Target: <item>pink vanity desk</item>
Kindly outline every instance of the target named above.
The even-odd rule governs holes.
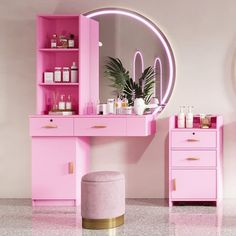
[[[177,128],[177,116],[171,116],[169,122],[169,206],[172,206],[173,203],[177,201],[214,201],[218,206],[222,199],[222,182],[223,160],[223,120],[222,116],[216,116],[212,118],[212,126],[208,129],[197,128],[189,129],[181,129]]]
[[[41,15],[37,17],[37,67],[36,78],[37,104],[36,115],[29,116],[30,122],[30,135],[32,138],[32,205],[67,205],[69,206],[80,205],[80,191],[81,177],[89,171],[89,155],[90,151],[89,136],[147,136],[156,133],[156,113],[141,116],[131,115],[109,115],[105,116],[91,115],[87,115],[91,108],[91,104],[95,104],[99,99],[99,75],[98,71],[99,65],[99,29],[98,22],[80,15]],[[45,71],[53,71],[55,67],[67,67],[73,64],[74,61],[78,67],[78,75],[77,82],[45,83],[43,76]],[[65,116],[59,115],[48,115],[52,109],[56,94],[70,95],[73,109],[76,115]],[[73,34],[75,39],[75,48],[50,48],[50,37],[54,34],[60,35],[63,31],[67,34]],[[95,110],[94,106],[91,110]]]

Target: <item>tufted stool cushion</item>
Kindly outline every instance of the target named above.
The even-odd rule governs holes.
[[[81,206],[82,224],[83,228],[96,229],[112,228],[124,224],[125,204],[125,182],[123,173],[112,171],[99,171],[97,172],[92,172],[87,174],[82,177],[81,188]]]

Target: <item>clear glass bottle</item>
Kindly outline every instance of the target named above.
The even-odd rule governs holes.
[[[64,111],[65,109],[65,95],[61,95],[60,97],[59,106],[58,107],[60,111]]]
[[[66,110],[71,111],[72,109],[71,95],[68,95],[67,98],[66,105],[65,103],[65,108]]]
[[[119,97],[115,99],[115,113],[117,114],[121,114],[122,112],[122,101]]]
[[[51,40],[51,48],[57,48],[57,35],[55,34],[53,34]]]

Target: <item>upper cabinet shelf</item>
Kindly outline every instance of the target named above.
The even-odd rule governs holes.
[[[78,52],[79,49],[77,48],[40,48],[39,51],[46,52]]]
[[[78,83],[39,83],[40,86],[77,86],[80,84]]]

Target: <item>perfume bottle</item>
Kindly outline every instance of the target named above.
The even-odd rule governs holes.
[[[75,46],[74,35],[72,34],[70,34],[68,41],[68,48],[74,48]]]
[[[61,95],[60,97],[59,106],[59,110],[64,111],[65,109],[65,95]]]
[[[67,99],[65,106],[66,110],[67,110],[71,111],[72,109],[71,95],[69,95],[68,94]]]
[[[51,48],[57,48],[57,35],[55,34],[53,34],[51,40]]]

